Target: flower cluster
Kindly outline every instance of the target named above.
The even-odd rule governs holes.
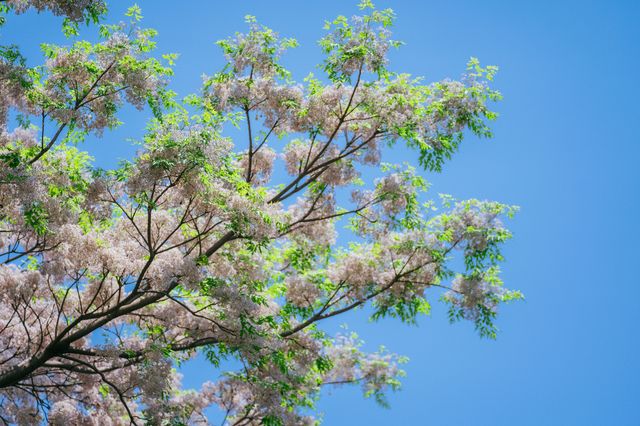
[[[333,30],[319,42],[327,56],[324,67],[332,80],[341,81],[347,79],[355,72],[366,70],[379,74],[384,74],[387,61],[386,56],[389,47],[397,44],[390,40],[390,32],[388,28],[394,20],[394,13],[389,9],[381,11],[374,10],[370,15],[352,17],[351,23],[342,15],[325,27]],[[371,6],[363,3],[361,7],[366,8]]]
[[[57,15],[65,16],[74,21],[82,21],[88,16],[95,19],[106,11],[106,3],[102,0],[80,0],[71,2],[66,0],[7,0],[8,5],[18,13],[23,13],[30,8],[34,8],[38,11],[48,10]]]
[[[138,37],[128,37],[125,27],[119,27],[111,32],[106,40],[95,45],[82,41],[75,43],[72,47],[43,46],[48,58],[42,71],[34,75],[36,83],[27,94],[29,101],[29,109],[35,114],[41,113],[60,123],[71,123],[85,131],[99,131],[116,126],[119,122],[115,113],[125,100],[140,110],[148,100],[155,97],[164,84],[162,76],[171,72],[168,68],[163,68],[157,60],[145,57],[149,34],[148,30],[138,30],[133,33]]]
[[[399,364],[406,362],[405,358],[387,352],[383,349],[374,353],[365,353],[360,350],[363,343],[354,332],[348,335],[338,335],[326,352],[333,364],[333,368],[324,381],[329,383],[342,384],[359,383],[366,397],[374,396],[378,402],[385,404],[384,394],[387,389],[396,390],[400,387],[399,379],[405,375],[404,371],[399,368]]]
[[[313,305],[316,300],[320,295],[321,291],[318,286],[303,276],[295,275],[287,278],[286,285],[287,290],[286,297],[288,302],[300,307],[307,307]]]

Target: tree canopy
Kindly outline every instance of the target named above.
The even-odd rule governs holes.
[[[9,0],[1,2],[2,22],[30,9],[63,16],[68,45],[43,44],[44,63],[31,68],[15,45],[0,48],[0,422],[6,424],[105,425],[138,424],[168,425],[209,424],[203,410],[214,404],[224,412],[223,425],[276,425],[315,424],[314,405],[323,386],[359,385],[365,395],[385,404],[385,392],[399,388],[404,358],[383,350],[367,354],[355,332],[332,335],[322,328],[323,320],[360,308],[376,320],[391,317],[409,324],[430,311],[429,297],[448,303],[450,320],[472,320],[481,336],[496,337],[494,321],[499,303],[523,297],[519,292],[506,289],[499,278],[500,248],[511,235],[502,222],[517,209],[494,201],[442,199],[427,202],[425,172],[440,172],[468,134],[490,137],[489,121],[497,118],[488,105],[501,95],[489,86],[497,69],[472,58],[462,79],[431,83],[387,69],[387,52],[401,43],[391,38],[394,11],[376,9],[368,0],[360,3],[361,16],[331,20],[320,43],[325,58],[320,73],[296,83],[279,59],[298,44],[246,16],[247,32],[219,41],[227,66],[206,78],[199,93],[181,99],[169,89],[176,54],[156,55],[155,30],[143,28],[140,8],[132,6],[121,24],[106,24],[106,4],[101,0]],[[112,170],[99,169],[79,142],[119,125],[119,114],[126,103],[152,112],[139,154]],[[222,361],[233,360],[241,367],[208,381],[198,390],[182,389],[177,367],[198,353],[223,370]],[[385,148],[401,145],[422,169],[384,161]],[[79,38],[83,24],[99,26],[100,42],[92,43]],[[243,141],[225,136],[230,125],[247,132]]]

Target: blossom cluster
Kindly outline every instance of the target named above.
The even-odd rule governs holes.
[[[102,0],[77,0],[73,1],[61,0],[7,0],[7,5],[18,13],[25,13],[28,9],[33,8],[39,11],[49,10],[56,15],[64,16],[74,21],[82,21],[88,16],[94,18],[106,12],[106,3]]]

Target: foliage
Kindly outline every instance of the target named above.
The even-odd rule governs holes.
[[[497,117],[488,104],[501,96],[488,86],[497,70],[472,59],[462,80],[424,84],[421,79],[388,70],[387,51],[402,44],[392,39],[393,10],[377,10],[369,0],[359,4],[363,16],[330,20],[320,44],[325,55],[320,78],[311,74],[298,84],[280,62],[281,54],[298,45],[247,16],[248,32],[218,42],[228,65],[205,80],[202,91],[179,101],[167,86],[177,54],[155,55],[155,30],[141,28],[142,11],[135,5],[126,12],[126,24],[104,24],[105,4],[100,0],[9,0],[0,5],[3,20],[32,8],[64,16],[63,32],[69,37],[69,46],[42,44],[44,64],[30,68],[16,46],[0,47],[0,404],[0,420],[14,424],[146,424],[181,425],[206,423],[205,408],[216,405],[226,414],[223,424],[266,425],[315,424],[312,413],[323,386],[358,384],[365,395],[386,406],[385,393],[399,389],[404,359],[383,349],[370,354],[354,332],[332,336],[322,329],[323,320],[364,307],[374,321],[390,317],[410,324],[430,312],[432,293],[450,306],[450,320],[471,319],[482,336],[495,337],[498,304],[523,297],[519,292],[505,289],[499,277],[502,244],[512,236],[501,221],[515,212],[513,207],[494,202],[443,197],[441,207],[424,200],[430,184],[416,167],[382,162],[386,148],[405,142],[414,162],[427,171],[439,171],[460,146],[464,135],[491,136],[487,122]],[[120,125],[118,115],[126,103],[152,112],[139,154],[112,170],[100,170],[80,147],[84,139]],[[182,390],[177,367],[200,352],[221,373],[196,390]],[[93,43],[79,39],[81,23],[99,26],[100,41]],[[246,143],[223,136],[230,125],[247,131]],[[366,178],[365,168],[378,170],[375,179]]]

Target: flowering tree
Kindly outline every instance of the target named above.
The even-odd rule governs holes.
[[[493,336],[497,304],[522,296],[503,288],[499,277],[500,245],[511,236],[500,221],[515,209],[495,202],[443,198],[441,208],[423,198],[428,184],[413,167],[381,162],[385,147],[405,143],[424,169],[437,172],[458,147],[465,132],[490,136],[486,121],[496,117],[485,104],[500,97],[487,85],[496,71],[472,59],[463,80],[429,83],[387,70],[386,50],[399,44],[388,37],[393,11],[376,9],[366,0],[360,6],[365,16],[332,20],[320,44],[325,55],[322,79],[310,75],[299,85],[279,62],[280,53],[297,44],[248,18],[249,32],[219,42],[228,63],[222,71],[205,79],[201,93],[178,101],[167,85],[175,55],[152,56],[155,31],[140,27],[140,9],[129,8],[126,24],[100,25],[106,9],[102,0],[5,0],[0,5],[4,17],[34,8],[65,16],[64,31],[74,42],[69,46],[44,45],[45,64],[30,69],[16,47],[1,47],[0,63],[0,420],[3,424],[106,425],[135,424],[208,424],[203,411],[214,404],[224,412],[223,425],[313,424],[313,406],[323,386],[357,383],[365,394],[384,404],[384,392],[399,387],[401,357],[385,352],[365,353],[356,334],[331,335],[322,329],[323,320],[363,307],[375,320],[390,316],[409,323],[428,311],[427,292],[449,304],[451,320],[471,319],[482,336]],[[140,153],[114,170],[97,170],[88,154],[75,147],[85,137],[118,125],[117,111],[126,103],[153,111]],[[234,360],[239,371],[227,371],[197,391],[181,389],[177,365],[199,353],[217,367],[224,360]],[[94,44],[78,39],[79,22],[97,23],[102,40]],[[231,140],[223,135],[229,123],[245,129],[246,141]]]

